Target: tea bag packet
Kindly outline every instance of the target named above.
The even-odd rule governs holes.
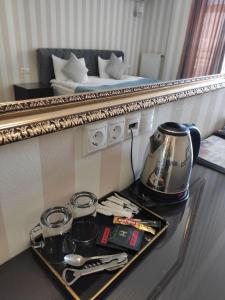
[[[101,226],[96,243],[98,245],[111,248],[113,249],[124,250],[131,249],[129,250],[137,251],[140,249],[144,233],[134,228],[129,226],[119,225],[107,225],[105,226]]]
[[[110,238],[112,234],[114,225],[110,226],[111,225],[102,225],[99,229],[98,238],[97,236],[96,244],[104,247],[108,247],[114,249],[123,250],[123,248],[115,245],[111,243],[110,242]]]
[[[119,225],[115,225],[113,228],[113,230],[109,240],[111,243],[115,245],[124,247],[124,248],[132,250],[137,251],[141,248],[141,245],[144,234],[143,232],[138,230],[135,228],[129,226]]]

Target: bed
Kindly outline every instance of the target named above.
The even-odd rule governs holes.
[[[98,56],[104,59],[109,59],[112,53],[112,52],[118,57],[122,57],[124,60],[124,54],[122,51],[114,50],[71,49],[58,48],[41,48],[37,50],[38,74],[39,78],[39,82],[47,86],[52,86],[54,91],[54,95],[62,95],[66,94],[88,92],[92,91],[107,90],[112,89],[129,87],[152,83],[156,81],[148,78],[139,77],[135,76],[125,75],[122,80],[118,80],[111,78],[99,78],[98,60]],[[59,80],[55,79],[52,57],[54,55],[60,58],[68,60],[72,51],[78,58],[84,57],[86,65],[88,69],[88,78],[87,82],[83,83],[78,83],[71,80]]]

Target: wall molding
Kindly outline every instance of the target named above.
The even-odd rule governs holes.
[[[71,109],[75,112],[65,114],[63,109],[53,113],[48,111],[47,118],[45,114],[37,114],[35,110],[27,118],[17,119],[20,114],[19,111],[15,118],[15,113],[10,119],[10,114],[4,120],[0,122],[0,145],[4,145],[47,134],[102,120],[121,115],[150,108],[154,106],[160,105],[180,100],[186,98],[206,93],[220,89],[225,88],[225,80],[223,76],[210,76],[210,80],[206,80],[200,81],[198,85],[190,83],[185,85],[177,84],[176,85],[176,89],[163,89],[163,95],[161,90],[157,89],[156,88],[154,94],[151,88],[147,94],[147,92],[131,93],[129,97],[124,97],[118,96],[112,100],[116,100],[117,104],[113,105],[105,101],[102,103],[102,107],[97,108],[100,102],[92,104],[91,107],[86,103],[82,103],[78,106],[74,105]],[[108,91],[110,94],[115,91]],[[66,99],[70,97],[62,97]],[[42,99],[48,101],[50,99]],[[76,111],[80,109],[80,113]],[[173,88],[175,85],[172,84]]]

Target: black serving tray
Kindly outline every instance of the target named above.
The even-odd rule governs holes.
[[[72,286],[68,286],[65,282],[62,277],[63,268],[68,267],[63,263],[57,264],[53,264],[48,261],[44,254],[43,250],[37,249],[32,248],[35,254],[42,260],[49,270],[71,295],[73,299],[80,300],[98,299],[102,297],[105,292],[115,283],[117,279],[126,274],[126,272],[131,271],[135,261],[145,252],[149,249],[149,248],[166,230],[168,226],[168,223],[165,219],[146,208],[140,205],[135,201],[136,206],[137,204],[141,209],[139,214],[134,217],[136,218],[154,220],[160,221],[162,225],[160,229],[156,229],[156,235],[154,236],[148,233],[145,233],[140,250],[137,252],[128,252],[128,262],[123,268],[112,271],[104,271],[99,273],[91,274],[87,276],[82,277],[76,282]],[[118,253],[122,251],[120,251],[108,248],[95,245],[93,245],[77,251],[76,253],[86,256],[99,255],[105,255]],[[113,217],[97,214],[95,221],[98,225],[102,224],[107,225],[112,224]],[[99,199],[99,203],[109,196],[114,194],[115,192],[113,192]],[[123,195],[117,192],[116,193],[124,197]],[[128,198],[130,201],[134,202],[132,199]]]

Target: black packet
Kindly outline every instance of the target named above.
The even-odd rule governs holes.
[[[114,244],[118,246],[121,246],[127,249],[138,251],[141,247],[142,240],[144,235],[144,232],[140,231],[137,229],[133,227],[124,225],[115,225],[114,227],[111,235],[109,241]]]
[[[144,234],[144,232],[140,231],[133,227],[124,225],[106,225],[100,227],[99,232],[97,239],[96,244],[114,249],[120,250],[125,251],[123,250],[129,249],[134,251],[138,251],[140,249],[142,241]]]
[[[113,244],[109,241],[113,231],[113,225],[101,225],[101,227],[99,229],[98,238],[97,236],[96,244],[101,246],[108,247],[113,249],[120,250],[124,251],[124,248],[117,246]]]

